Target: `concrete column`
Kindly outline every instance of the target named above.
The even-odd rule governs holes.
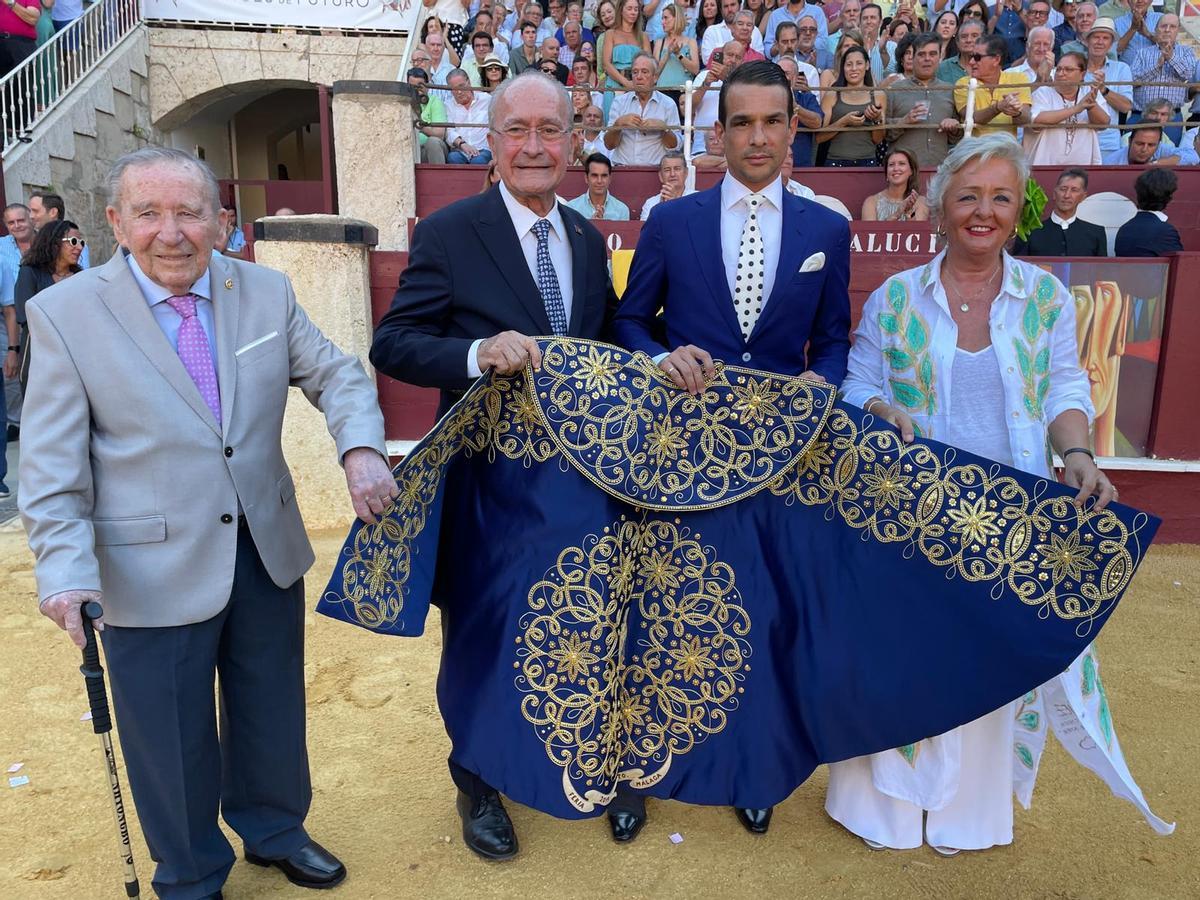
[[[373,382],[375,376],[368,359],[373,331],[369,285],[370,247],[377,242],[376,228],[362,221],[328,214],[288,217],[269,217],[255,221],[255,262],[288,274],[298,302],[316,326],[342,350],[359,358]],[[299,505],[309,528],[339,528],[349,526],[353,513],[334,443],[321,412],[312,406],[297,388],[290,391],[283,425],[283,447],[295,482]]]
[[[414,121],[415,90],[405,83],[390,81],[336,81],[331,90],[338,208],[341,213],[373,224],[378,230],[378,250],[408,250],[408,220],[416,215],[415,163],[419,160],[419,146],[415,140]]]

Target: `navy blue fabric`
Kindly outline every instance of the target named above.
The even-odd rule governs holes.
[[[844,378],[849,347],[849,229],[845,218],[815,203],[783,192],[782,238],[773,290],[748,340],[741,333],[725,273],[720,237],[721,183],[712,188],[655,207],[641,231],[625,290],[611,326],[614,343],[651,356],[691,343],[726,363],[795,376],[809,368],[836,385]],[[804,262],[817,251],[826,254],[823,268],[801,273]],[[656,337],[660,309],[665,313],[667,345]]]
[[[452,743],[451,763],[524,804],[563,818],[598,814],[620,781],[651,796],[738,807],[767,807],[787,797],[820,764],[913,743],[993,711],[1066,669],[1104,625],[1150,543],[1158,521],[1124,506],[1097,513],[1075,507],[1066,488],[928,440],[901,448],[894,430],[854,407],[832,402],[826,386],[810,386],[812,434],[782,448],[770,438],[789,412],[779,397],[797,380],[729,368],[695,404],[640,371],[653,367],[612,347],[614,387],[595,386],[600,348],[561,341],[544,344],[547,363],[527,387],[524,375],[481,381],[397,471],[402,500],[380,526],[356,525],[317,611],[387,634],[419,634],[431,600],[443,610],[445,638],[437,696]],[[629,441],[628,428],[656,435],[663,424],[681,429],[674,462],[642,466],[634,459],[653,442]],[[736,423],[758,421],[761,446],[722,471],[721,443],[737,443]],[[730,485],[720,497],[701,496],[684,461],[703,455],[710,483]],[[686,486],[640,494],[646,473],[662,486],[678,473]],[[669,416],[642,415],[651,394],[674,406]],[[766,396],[772,407],[757,421],[743,401]]]
[[[1116,257],[1157,257],[1173,252],[1181,252],[1183,248],[1178,231],[1170,222],[1163,222],[1151,211],[1139,211],[1135,216],[1120,227],[1115,238],[1114,248]]]
[[[105,628],[102,637],[121,745],[139,821],[156,868],[152,886],[163,900],[191,900],[218,892],[236,858],[218,823],[218,811],[240,837],[249,851],[268,858],[286,857],[308,842],[303,824],[312,798],[306,749],[303,659],[303,580],[287,588],[276,587],[263,567],[247,527],[239,530],[235,576],[229,604],[214,618],[190,625],[155,628]],[[220,675],[220,738],[213,677]]]

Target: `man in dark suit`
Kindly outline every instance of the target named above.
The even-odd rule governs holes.
[[[654,208],[639,238],[626,290],[612,326],[616,343],[652,356],[677,386],[698,394],[713,372],[714,358],[731,364],[837,383],[845,376],[849,345],[849,228],[843,216],[784,191],[779,175],[797,126],[792,93],[787,78],[776,64],[760,61],[743,64],[727,77],[720,92],[716,133],[723,140],[728,171],[719,185]],[[772,809],[736,809],[741,824],[755,834],[767,831]],[[634,836],[644,820],[644,807],[619,794]],[[667,337],[666,347],[657,337],[656,316],[661,308]]]
[[[1088,176],[1084,169],[1070,168],[1062,172],[1058,178],[1053,195],[1054,209],[1038,229],[1032,231],[1026,240],[1018,239],[1013,252],[1019,256],[1088,257],[1107,256],[1107,235],[1103,227],[1077,218],[1077,208],[1087,196]]]
[[[1178,186],[1176,175],[1169,169],[1155,167],[1145,170],[1135,182],[1136,201],[1139,212],[1118,230],[1115,243],[1115,254],[1119,257],[1155,257],[1184,250],[1179,234],[1175,227],[1168,222],[1165,211]]]
[[[565,173],[573,112],[567,91],[543,73],[529,71],[502,85],[491,97],[489,138],[502,182],[484,194],[460,200],[424,219],[415,227],[409,259],[391,308],[376,329],[370,360],[381,372],[409,383],[442,389],[441,414],[486,370],[508,375],[542,360],[533,334],[599,338],[616,300],[609,280],[604,239],[580,214],[557,202],[555,192]],[[458,805],[466,846],[487,859],[508,859],[519,849],[512,823],[495,789],[450,759],[451,776],[459,790]],[[452,631],[455,622],[444,617],[443,627]]]

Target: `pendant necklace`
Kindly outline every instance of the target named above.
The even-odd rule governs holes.
[[[960,311],[965,313],[969,311],[972,303],[978,303],[1002,265],[1002,257],[984,282],[981,288],[976,292],[975,296],[968,298],[958,285],[957,277],[955,277],[954,288],[961,302],[959,307]]]

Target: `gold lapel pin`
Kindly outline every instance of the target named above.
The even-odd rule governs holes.
[[[225,289],[232,289],[234,285],[233,279],[226,279],[225,284]]]

